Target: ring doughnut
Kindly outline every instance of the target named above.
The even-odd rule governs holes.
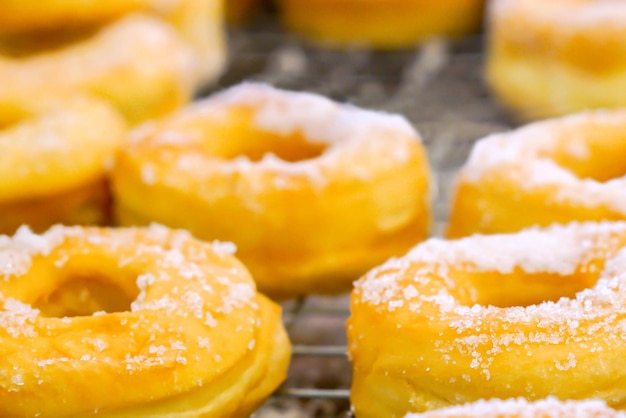
[[[56,100],[19,102],[0,101],[0,166],[0,233],[13,233],[23,223],[40,232],[57,223],[80,224],[103,224],[110,221],[111,207],[108,174],[115,154],[127,137],[126,127],[122,118],[107,103],[85,98],[71,98],[60,102]]]
[[[349,352],[353,362],[353,383],[351,399],[357,417],[400,417],[409,412],[421,412],[489,398],[524,398],[536,401],[550,396],[576,400],[599,398],[615,409],[626,408],[626,370],[623,366],[626,353],[626,291],[626,222],[559,225],[506,235],[476,235],[456,241],[432,239],[416,247],[404,257],[390,261],[374,269],[357,282],[353,293],[348,328]]]
[[[14,57],[0,56],[0,80],[12,80],[0,86],[0,101],[26,97],[34,101],[43,100],[47,97],[73,94],[78,91],[110,100],[132,123],[166,114],[188,101],[192,95],[194,83],[194,57],[192,51],[171,28],[155,19],[138,15],[133,15],[124,18],[87,37],[63,48],[54,48],[48,51]]]
[[[575,401],[560,401],[554,398],[530,402],[522,398],[517,399],[499,400],[495,399],[478,401],[473,403],[436,410],[423,413],[409,414],[404,418],[522,418],[570,418],[574,417],[597,418],[626,418],[626,413],[616,411],[606,406],[604,402],[595,400]]]
[[[238,246],[238,256],[251,271],[261,291],[274,297],[288,297],[308,293],[327,293],[349,289],[354,278],[391,256],[401,254],[427,235],[429,223],[429,173],[425,153],[418,134],[404,118],[341,105],[316,95],[282,91],[264,85],[247,83],[230,89],[181,111],[166,120],[149,124],[136,130],[129,145],[122,150],[113,170],[113,184],[119,221],[126,226],[156,222],[189,230],[198,238],[231,241]]]
[[[149,13],[163,23],[171,25],[194,50],[198,60],[196,76],[202,84],[211,81],[221,74],[225,63],[226,54],[222,0],[135,0],[89,1],[59,0],[52,1],[14,0],[7,0],[2,3],[3,8],[0,17],[0,47],[9,47],[13,44],[21,45],[29,41],[38,46],[68,32],[105,25],[130,13],[137,12]]]
[[[620,1],[594,0],[558,0],[547,2],[539,0],[495,0],[488,3],[487,22],[487,50],[486,79],[497,97],[523,119],[536,119],[558,116],[595,108],[613,108],[626,106],[626,100],[622,93],[626,87],[626,3]]]
[[[249,273],[231,254],[232,246],[203,243],[183,232],[155,226],[144,229],[106,229],[56,226],[41,236],[22,228],[12,237],[0,237],[0,259],[11,262],[2,263],[0,290],[0,415],[61,417],[97,414],[103,417],[246,417],[285,377],[290,348],[280,317],[279,307],[257,293]]]
[[[282,20],[287,28],[312,40],[335,46],[369,46],[379,49],[392,49],[410,47],[435,36],[443,36],[458,37],[472,32],[478,29],[481,23],[484,0],[367,0],[278,0]]]
[[[451,208],[450,220],[447,233],[449,237],[458,237],[476,233],[512,232],[528,226],[591,220],[626,220],[626,191],[623,158],[626,154],[626,110],[614,111],[595,111],[532,124],[507,133],[493,135],[479,141],[474,147],[466,164],[459,172]]]

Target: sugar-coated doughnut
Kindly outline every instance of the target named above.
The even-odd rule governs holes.
[[[197,60],[191,49],[171,27],[151,17],[139,15],[129,15],[78,41],[62,48],[57,47],[31,54],[12,56],[0,54],[0,80],[5,80],[0,87],[0,101],[26,97],[33,101],[42,100],[51,96],[62,96],[77,91],[84,92],[109,100],[133,123],[163,115],[187,102],[193,93]]]
[[[550,396],[578,400],[598,398],[617,410],[626,406],[626,222],[574,224],[529,230],[507,235],[476,235],[456,241],[432,239],[416,247],[404,257],[392,260],[374,269],[357,282],[351,304],[351,316],[348,322],[349,352],[353,362],[353,382],[351,400],[358,418],[400,417],[409,412],[421,412],[489,398],[524,398],[536,401]]]
[[[58,37],[59,32],[63,33],[78,28],[83,29],[109,23],[133,12],[141,12],[148,13],[173,27],[194,50],[197,57],[196,76],[201,84],[214,80],[223,71],[226,55],[224,25],[224,14],[222,0],[113,0],[103,1],[85,0],[78,2],[71,0],[3,0],[0,18],[0,54],[3,46],[9,46],[13,43],[24,44],[23,38],[31,39],[34,44],[50,42],[50,38]]]
[[[487,233],[516,231],[528,226],[591,220],[626,220],[626,186],[624,158],[626,154],[626,110],[614,111],[595,111],[532,124],[510,132],[493,135],[479,141],[458,176],[451,209],[448,236],[453,237],[465,236],[476,232]]]
[[[337,46],[369,46],[382,49],[409,47],[434,36],[461,36],[476,30],[480,25],[484,0],[337,0],[278,0],[283,21],[287,28],[315,41]]]
[[[204,243],[190,237],[188,233],[155,226],[143,229],[106,229],[56,226],[40,236],[23,227],[12,237],[0,237],[0,356],[0,415],[4,417],[23,416],[59,417],[95,415],[105,417],[247,417],[285,377],[291,349],[280,319],[280,308],[258,293],[248,272],[232,255],[233,245]]]
[[[126,124],[120,115],[107,103],[85,98],[72,97],[64,100],[49,99],[36,101],[30,99],[15,101],[0,101],[0,159],[0,233],[13,233],[21,224],[27,224],[41,232],[56,223],[77,224],[102,224],[110,222],[111,204],[108,183],[108,173],[117,150],[127,138]]]
[[[154,222],[187,229],[199,238],[231,241],[237,244],[238,256],[251,271],[261,291],[276,297],[286,297],[314,292],[333,292],[348,289],[357,276],[391,256],[401,254],[427,235],[429,224],[429,171],[425,153],[418,134],[404,118],[339,104],[317,95],[282,91],[265,85],[249,83],[234,87],[179,112],[166,120],[148,124],[137,129],[130,144],[122,150],[113,170],[113,184],[119,221],[126,226]]]
[[[536,418],[626,418],[626,413],[609,408],[604,402],[596,400],[574,401],[560,401],[555,398],[551,398],[530,402],[522,398],[502,400],[495,399],[485,400],[480,400],[473,403],[436,410],[423,413],[407,414],[404,418]]]
[[[495,94],[522,119],[534,119],[558,116],[593,108],[612,108],[626,106],[626,100],[622,93],[626,88],[626,3],[612,0],[553,0],[548,2],[540,0],[494,0],[488,3],[487,80]]]

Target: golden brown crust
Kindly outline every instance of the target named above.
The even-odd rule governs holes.
[[[0,86],[0,101],[15,100],[26,97],[31,101],[44,100],[48,97],[64,97],[79,92],[101,97],[111,102],[133,123],[166,114],[190,99],[195,81],[194,72],[195,57],[192,51],[171,27],[147,16],[132,15],[118,21],[75,43],[47,51],[10,58],[0,55],[0,79],[12,81]]]
[[[7,11],[0,19],[0,78],[13,81],[0,89],[0,99],[14,95],[37,97],[66,94],[67,91],[78,91],[106,98],[115,104],[132,123],[161,116],[188,102],[195,89],[215,80],[222,73],[226,60],[222,1],[218,0],[121,0],[109,2],[64,2],[10,2],[6,5]],[[24,30],[13,33],[16,28]],[[43,9],[34,11],[41,5]]]
[[[623,156],[626,152],[626,111],[616,110],[591,112],[535,123],[512,131],[490,136],[477,142],[467,162],[460,171],[456,182],[447,234],[452,238],[478,233],[512,232],[530,226],[593,220],[626,220]]]
[[[530,230],[508,235],[473,236],[458,241],[433,239],[417,246],[404,257],[390,261],[371,271],[355,285],[348,324],[349,350],[354,366],[351,401],[359,418],[399,417],[409,412],[427,411],[489,398],[523,398],[534,400],[555,396],[561,399],[603,399],[610,406],[621,410],[626,404],[623,361],[625,351],[626,295],[626,222],[577,224]]]
[[[400,254],[426,236],[429,225],[429,172],[424,150],[414,129],[402,117],[366,111],[337,104],[319,96],[281,91],[262,85],[246,84],[224,92],[179,113],[169,120],[138,128],[133,142],[124,149],[117,161],[113,175],[119,220],[124,224],[144,224],[154,221],[187,229],[200,238],[234,241],[238,247],[238,255],[250,269],[261,290],[277,297],[286,297],[313,292],[335,292],[349,288],[352,280],[367,269],[395,254]]]
[[[578,1],[560,0],[547,3],[541,1],[497,0],[490,3],[488,15],[489,28],[488,39],[487,81],[503,103],[512,109],[523,119],[537,119],[562,115],[593,108],[616,108],[626,104],[621,93],[626,86],[626,8],[623,3],[610,1]]]
[[[82,416],[96,413],[108,418],[124,416],[177,417],[246,417],[284,379],[291,349],[280,321],[280,308],[257,293],[249,273],[231,254],[232,245],[201,243],[184,232],[154,226],[146,229],[109,229],[55,227],[40,237],[22,228],[13,238],[1,238],[0,257],[11,257],[12,263],[3,265],[0,306],[0,413],[4,416]]]
[[[26,224],[41,232],[56,223],[81,224],[102,224],[110,220],[111,204],[107,178],[115,153],[127,137],[125,122],[107,103],[80,97],[70,97],[64,100],[50,99],[35,102],[31,97],[15,101],[0,101],[0,125],[6,126],[0,132],[0,233],[13,233],[21,224]]]
[[[336,46],[354,45],[371,46],[383,49],[390,49],[410,46],[436,36],[460,36],[474,31],[479,27],[482,14],[483,0],[367,0],[280,0],[279,5],[284,23],[289,29],[315,41]]]

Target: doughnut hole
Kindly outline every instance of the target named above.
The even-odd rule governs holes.
[[[563,140],[559,141],[555,149],[547,157],[551,158],[556,164],[566,169],[581,179],[590,179],[600,182],[606,182],[610,180],[623,177],[626,173],[626,132],[623,127],[615,124],[601,124],[597,123],[582,132],[579,126],[569,126],[564,128],[561,134]]]
[[[51,272],[42,276],[43,280],[39,288],[33,296],[34,300],[31,304],[35,309],[39,309],[41,315],[48,317],[65,317],[88,316],[98,313],[105,313],[126,312],[131,310],[131,303],[138,297],[139,291],[135,283],[137,274],[117,267],[114,262],[98,255],[76,254],[56,271]],[[56,259],[60,265],[62,259]],[[97,270],[94,266],[101,266]]]
[[[182,140],[190,142],[189,146],[206,155],[217,156],[226,159],[246,158],[252,161],[259,161],[268,155],[273,155],[287,162],[295,162],[313,159],[322,155],[330,144],[312,141],[299,132],[295,132],[285,135],[264,131],[255,126],[253,109],[244,107],[234,107],[229,109],[228,115],[221,115],[217,117],[191,118],[187,121],[182,122],[179,131],[187,133],[187,138]],[[222,140],[217,141],[213,138],[228,138],[228,141]]]
[[[42,315],[48,317],[64,317],[87,316],[92,315],[97,312],[104,312],[108,313],[129,311],[132,300],[119,287],[107,282],[105,278],[92,276],[84,276],[77,274],[70,277],[50,294],[39,299],[33,307],[40,310]]]
[[[549,301],[555,302],[562,298],[574,298],[578,292],[592,287],[596,284],[603,267],[602,259],[597,259],[585,265],[581,266],[571,275],[562,275],[555,273],[528,273],[518,267],[512,272],[507,274],[492,271],[486,272],[464,271],[456,271],[453,276],[460,283],[465,283],[462,287],[452,292],[460,304],[467,306],[479,305],[484,306],[493,306],[504,308],[517,306],[525,307]]]

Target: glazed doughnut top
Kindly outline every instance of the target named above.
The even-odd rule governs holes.
[[[587,418],[626,418],[626,413],[616,411],[606,406],[604,402],[597,400],[575,401],[561,401],[551,397],[546,399],[534,402],[530,402],[522,398],[503,400],[494,399],[490,400],[481,400],[474,403],[451,407],[420,414],[409,414],[404,418],[513,418],[517,417],[530,418],[572,418],[576,417]]]

